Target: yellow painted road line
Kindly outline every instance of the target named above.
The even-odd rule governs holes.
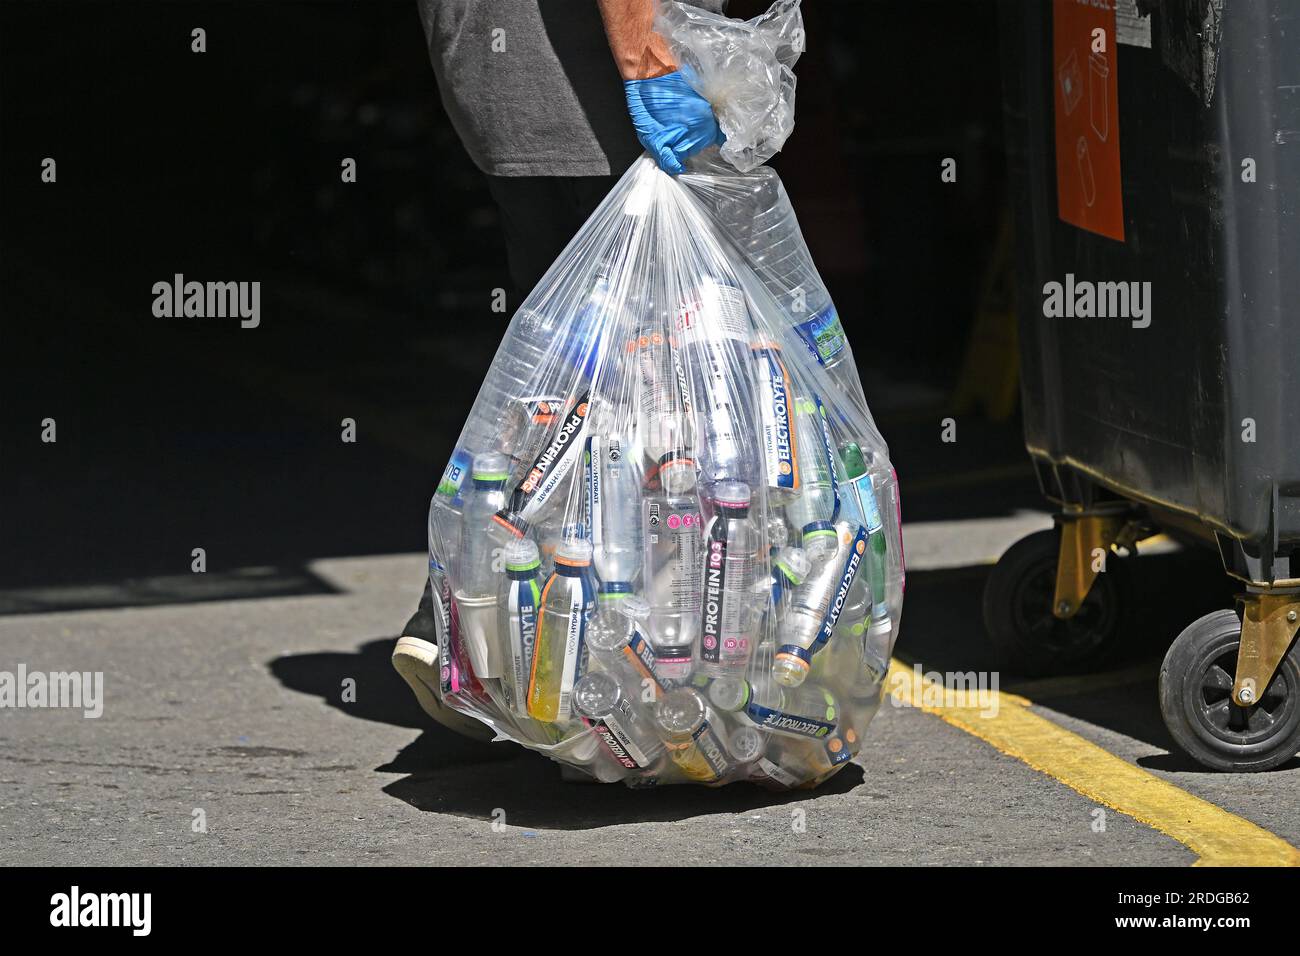
[[[965,695],[915,673],[911,666],[893,659],[885,686],[896,699],[931,713],[1102,805],[1129,816],[1181,842],[1198,855],[1197,866],[1300,866],[1300,850],[1265,829],[1191,794],[1122,759],[1030,710],[1028,699],[1011,693],[988,692],[977,701],[964,700]]]

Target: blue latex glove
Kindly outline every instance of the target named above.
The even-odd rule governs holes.
[[[673,175],[682,174],[684,160],[708,147],[725,141],[709,103],[692,88],[679,70],[651,79],[624,81],[628,110],[639,140],[655,159],[663,170]]]

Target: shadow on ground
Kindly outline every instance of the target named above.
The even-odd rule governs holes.
[[[489,820],[497,808],[508,807],[510,825],[543,829],[588,829],[620,824],[675,821],[712,814],[731,814],[846,792],[863,782],[862,769],[851,764],[815,792],[773,793],[746,783],[715,789],[687,785],[634,791],[622,786],[563,781],[557,763],[510,742],[487,743],[471,740],[437,725],[423,713],[404,681],[390,666],[393,637],[367,641],[354,652],[324,652],[282,656],[270,662],[271,673],[287,688],[316,697],[351,717],[424,731],[376,772],[405,775],[382,791],[421,810]],[[340,690],[345,677],[357,681],[357,701],[342,705]]]

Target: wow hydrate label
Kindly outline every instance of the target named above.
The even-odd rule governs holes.
[[[834,361],[844,349],[847,341],[837,312],[833,304],[828,304],[825,308],[814,314],[812,318],[796,325],[796,329],[815,358],[824,366]]]
[[[759,390],[759,399],[767,484],[769,488],[793,491],[799,489],[798,461],[795,430],[792,426],[791,413],[790,379],[778,349],[766,344],[753,347]]]

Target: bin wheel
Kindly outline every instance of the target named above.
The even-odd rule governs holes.
[[[1116,650],[1128,588],[1128,570],[1122,558],[1112,553],[1107,560],[1106,571],[1098,575],[1090,591],[1077,613],[1069,619],[1057,619],[1052,612],[1060,543],[1058,529],[1039,531],[1020,540],[1005,552],[990,573],[984,589],[983,614],[987,633],[1004,667],[1031,676],[1094,668],[1106,662]]]
[[[1300,666],[1294,650],[1285,656],[1257,704],[1242,708],[1232,698],[1242,623],[1234,610],[1220,610],[1202,617],[1185,628],[1167,652],[1159,676],[1159,700],[1164,722],[1177,744],[1200,764],[1221,771],[1256,772],[1271,769],[1288,761],[1300,751]]]

